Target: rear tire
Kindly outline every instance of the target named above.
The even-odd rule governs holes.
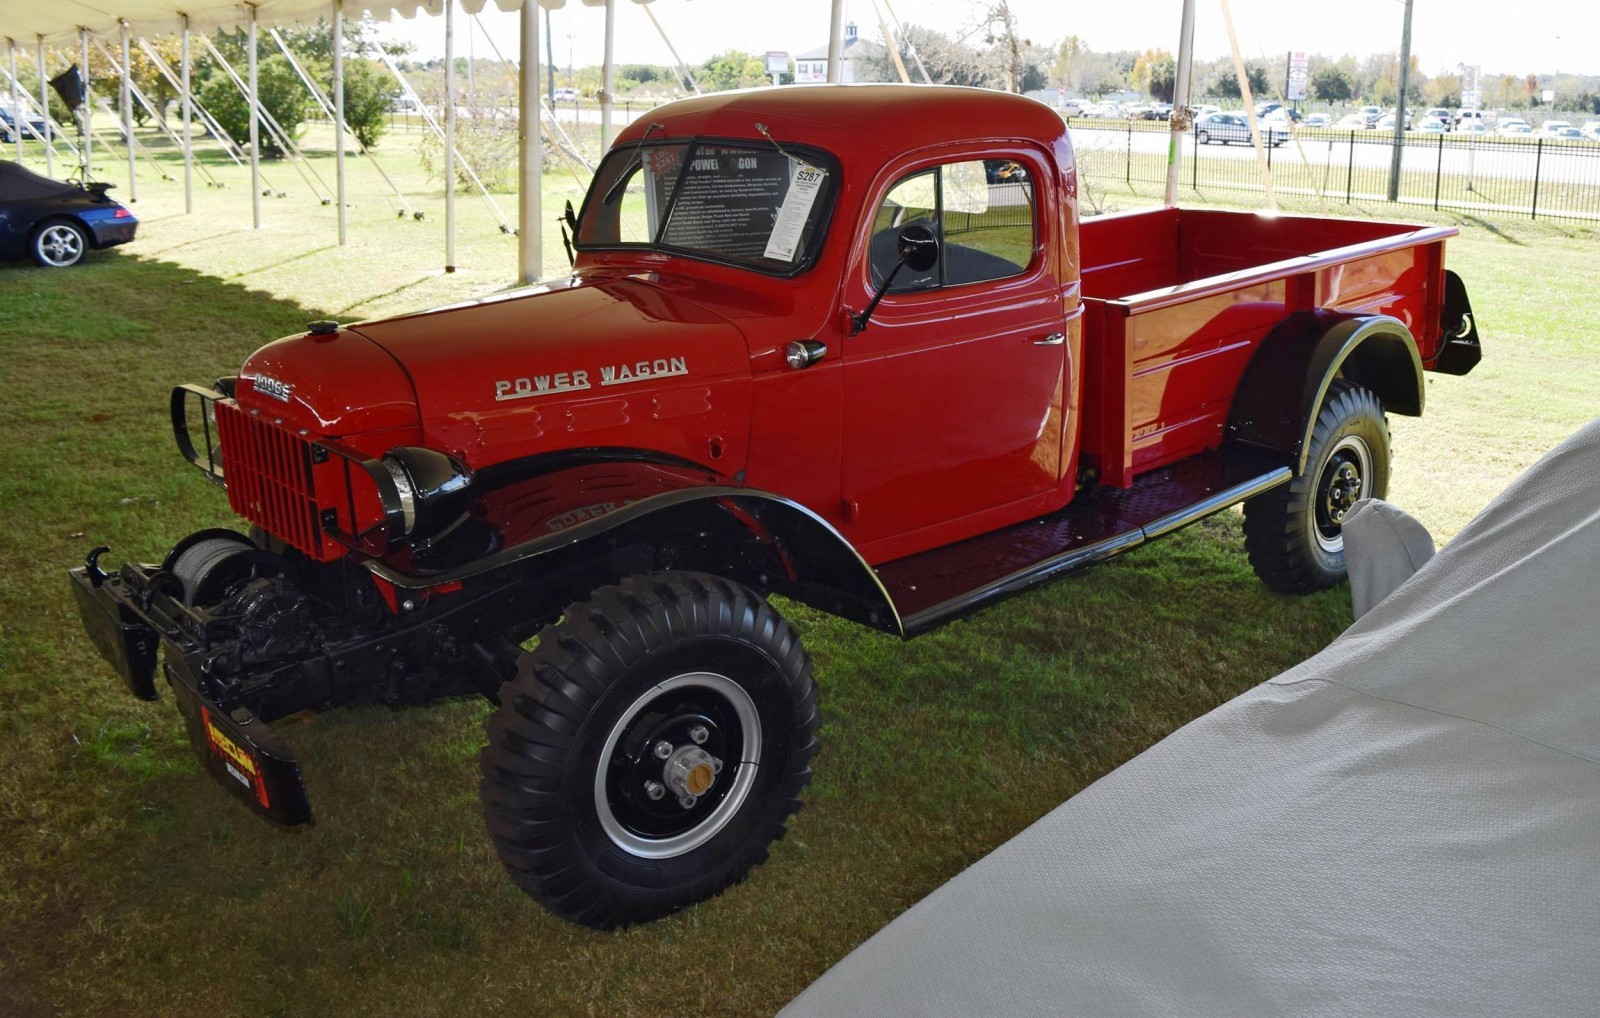
[[[1197,143],[1202,145],[1209,144],[1210,138],[1208,132],[1202,131],[1196,135]]]
[[[792,628],[756,593],[724,579],[704,574],[668,572],[635,577],[599,591],[540,633],[538,647],[521,657],[517,677],[501,687],[499,710],[489,718],[481,790],[489,832],[513,880],[534,899],[566,919],[602,930],[657,918],[720,893],[766,859],[769,844],[784,835],[787,818],[799,808],[817,745],[817,692],[808,658]]]
[[[1389,472],[1389,437],[1381,403],[1371,391],[1344,379],[1331,385],[1313,429],[1304,473],[1285,484],[1247,501],[1244,507],[1244,534],[1249,561],[1266,586],[1282,593],[1308,593],[1334,586],[1347,576],[1341,524],[1351,504],[1361,498],[1385,496]]]
[[[81,226],[71,220],[58,218],[45,221],[35,231],[30,243],[30,251],[34,259],[39,265],[49,268],[67,268],[81,263],[86,256],[89,246],[87,233]]]

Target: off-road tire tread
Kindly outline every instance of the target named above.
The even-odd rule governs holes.
[[[1334,586],[1343,580],[1343,574],[1330,574],[1317,564],[1309,550],[1308,508],[1317,483],[1321,457],[1342,425],[1358,416],[1369,415],[1377,421],[1383,440],[1383,448],[1371,451],[1384,462],[1382,469],[1375,468],[1373,497],[1384,496],[1388,470],[1388,436],[1387,423],[1378,397],[1366,388],[1343,378],[1332,382],[1314,425],[1305,473],[1274,489],[1244,502],[1244,535],[1248,559],[1261,581],[1273,591],[1291,594],[1311,593]]]
[[[669,572],[632,577],[598,590],[540,633],[536,650],[522,654],[516,678],[500,687],[500,707],[487,721],[488,742],[480,755],[481,791],[489,833],[513,881],[530,896],[555,913],[587,926],[608,929],[654,919],[715,895],[740,880],[767,857],[767,844],[784,836],[788,817],[801,808],[801,795],[812,777],[811,762],[818,750],[818,695],[809,658],[790,625],[757,593],[721,577],[701,573]],[[580,852],[573,836],[576,820],[560,808],[569,758],[611,685],[652,654],[691,636],[737,640],[768,656],[787,685],[792,714],[788,770],[756,828],[728,858],[687,885],[663,891],[622,883],[603,874]],[[640,872],[649,876],[649,860],[640,860]]]

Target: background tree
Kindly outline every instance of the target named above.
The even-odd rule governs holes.
[[[344,63],[344,115],[347,124],[363,148],[371,149],[376,146],[388,127],[388,110],[403,91],[386,69],[367,59],[347,59]],[[327,87],[331,89],[331,67]]]
[[[1220,71],[1209,87],[1209,94],[1231,99],[1242,99],[1242,93],[1235,71],[1230,68]],[[1259,101],[1266,96],[1269,86],[1265,69],[1259,65],[1246,63],[1246,70],[1248,83],[1253,96]]]
[[[1171,102],[1175,91],[1175,61],[1171,54],[1164,50],[1156,49],[1146,51],[1137,58],[1131,73],[1132,81],[1136,89],[1162,102]]]
[[[1309,84],[1311,97],[1320,102],[1336,103],[1348,101],[1353,95],[1352,83],[1347,75],[1339,67],[1325,63],[1310,75]]]
[[[772,83],[766,72],[764,59],[736,50],[731,50],[710,58],[696,71],[696,78],[705,91],[722,91],[741,88],[756,87]]]
[[[258,94],[261,105],[282,128],[291,141],[296,138],[313,105],[313,99],[281,53],[258,60]],[[223,129],[242,145],[247,144],[251,114],[246,97],[221,67],[209,66],[198,89],[199,100]],[[279,159],[285,154],[277,139],[263,121],[259,133],[262,156]]]
[[[920,57],[933,83],[995,88],[1004,86],[993,63],[975,48],[935,30],[907,23],[895,41],[907,67],[913,66],[912,49]],[[886,48],[880,46],[873,49],[860,59],[866,77],[872,80],[890,81],[898,80],[898,72]]]
[[[164,78],[157,67],[140,47],[135,45],[130,49],[131,80],[160,117],[165,119],[166,104],[177,98],[177,91]],[[121,102],[120,53],[116,65],[106,60],[97,47],[91,47],[90,58],[91,90],[96,95],[107,99],[120,118]],[[152,40],[150,44],[170,66],[177,67],[179,42],[171,37]],[[130,96],[132,120],[142,127],[150,121],[150,113],[138,99]],[[118,44],[111,43],[107,45],[115,54]]]

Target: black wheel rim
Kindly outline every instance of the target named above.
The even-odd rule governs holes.
[[[754,784],[762,746],[760,717],[754,701],[744,689],[728,677],[710,671],[679,674],[651,687],[624,709],[609,734],[597,762],[594,785],[594,804],[602,829],[615,846],[644,858],[670,858],[695,850],[715,836],[744,805]]]
[[[1371,493],[1372,455],[1367,442],[1351,434],[1342,439],[1330,453],[1320,473],[1314,501],[1316,536],[1319,546],[1327,553],[1341,553],[1344,547],[1342,528],[1352,504]]]

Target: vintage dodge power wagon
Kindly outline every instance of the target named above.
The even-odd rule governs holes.
[[[1315,591],[1343,578],[1342,519],[1353,500],[1384,493],[1390,466],[1385,413],[1421,414],[1426,370],[1466,373],[1480,356],[1464,286],[1443,264],[1448,228],[1170,208],[1080,219],[1073,149],[1060,116],[1027,98],[970,89],[875,85],[800,87],[701,96],[656,109],[621,132],[569,226],[576,257],[568,279],[415,315],[341,326],[327,321],[258,349],[232,378],[174,389],[170,409],[180,453],[222,487],[250,533],[207,529],[179,541],[160,563],[103,571],[98,548],[70,577],[88,634],[138,697],[155,699],[157,667],[176,696],[202,761],[256,811],[287,824],[311,819],[307,794],[278,722],[336,706],[478,694],[493,700],[480,781],[488,828],[512,879],[555,913],[599,928],[646,920],[716,894],[760,863],[800,802],[818,746],[817,688],[801,641],[767,601],[775,594],[905,639],[1243,502],[1245,543],[1258,574],[1276,591]]]

